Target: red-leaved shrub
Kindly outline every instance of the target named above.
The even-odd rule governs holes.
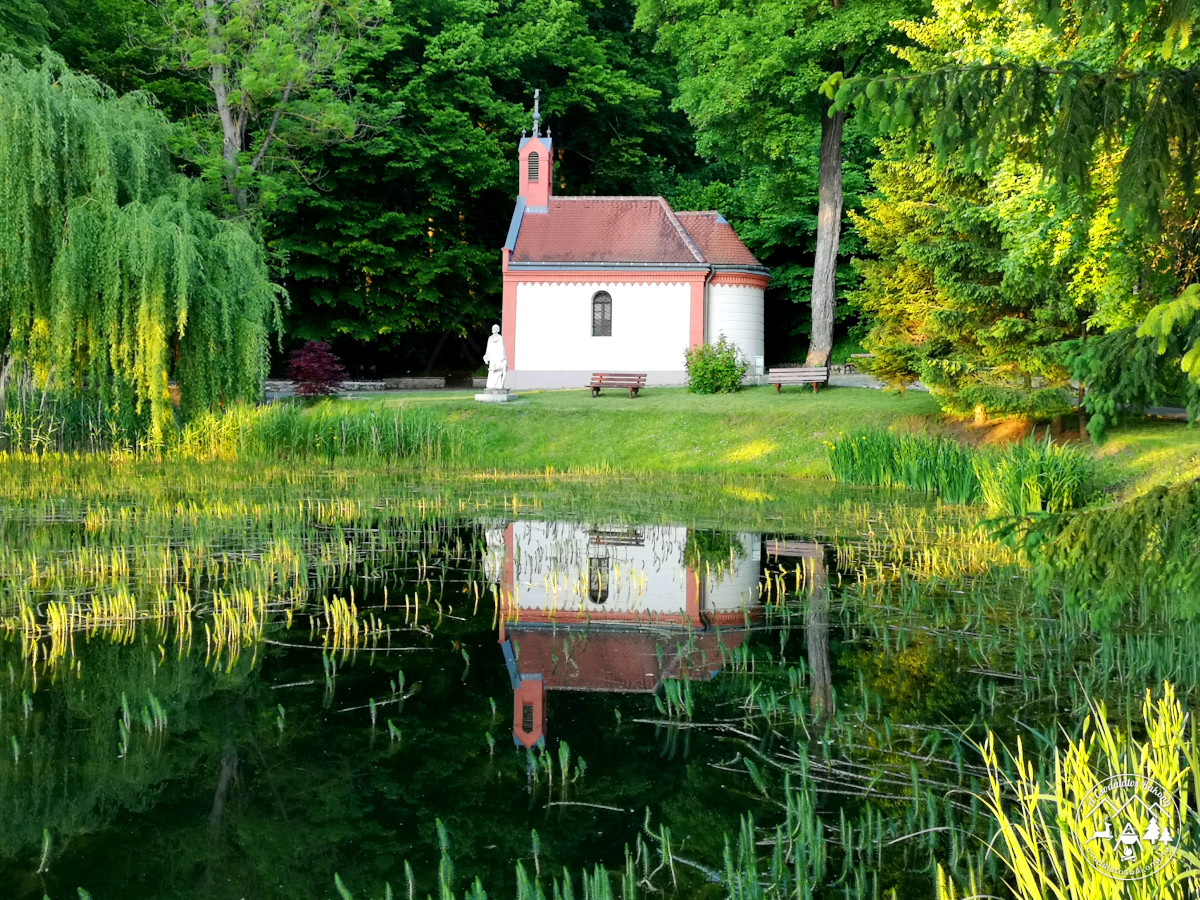
[[[309,341],[292,353],[289,359],[288,375],[296,384],[296,394],[303,397],[328,396],[337,393],[340,388],[340,383],[347,378],[347,374],[337,356],[332,353],[329,343],[324,341]]]

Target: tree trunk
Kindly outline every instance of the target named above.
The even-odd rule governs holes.
[[[244,135],[242,126],[235,117],[229,101],[228,71],[224,63],[214,62],[210,65],[210,85],[214,93],[215,102],[222,130],[222,156],[226,164],[225,179],[227,189],[239,211],[245,211],[248,206],[248,197],[246,189],[238,184],[239,164],[239,154],[243,149]],[[203,17],[211,51],[218,60],[224,52],[219,33],[216,0],[206,0],[206,10]]]
[[[811,296],[812,316],[812,335],[806,365],[813,366],[828,364],[832,347],[834,320],[836,308],[836,277],[843,201],[842,178],[842,140],[844,124],[844,112],[838,111],[831,116],[823,114],[819,164],[819,186],[817,236]]]

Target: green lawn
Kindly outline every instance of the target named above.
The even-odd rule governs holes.
[[[927,394],[912,392],[902,397],[875,390],[829,387],[814,395],[811,390],[792,387],[777,396],[773,387],[753,387],[734,395],[695,395],[681,388],[651,388],[632,401],[625,392],[610,391],[593,400],[586,390],[522,392],[520,401],[510,405],[474,403],[470,394],[418,394],[390,396],[384,403],[435,405],[445,408],[448,419],[463,426],[470,436],[472,463],[488,469],[511,471],[597,471],[754,474],[821,476],[827,473],[823,442],[859,426],[888,427],[914,417],[918,420],[937,412],[937,405]]]
[[[1112,480],[1122,482],[1130,493],[1141,493],[1158,484],[1175,484],[1200,477],[1200,423],[1190,427],[1180,422],[1160,419],[1142,419],[1112,430],[1102,446],[1092,448],[1104,471]]]
[[[825,442],[862,426],[918,430],[939,412],[934,398],[922,392],[895,393],[861,388],[827,388],[815,395],[807,388],[790,388],[777,395],[772,386],[750,388],[736,395],[694,395],[681,388],[651,388],[635,400],[615,390],[592,400],[586,390],[522,392],[520,401],[509,405],[474,403],[471,392],[418,392],[389,395],[364,402],[435,407],[466,432],[469,452],[466,464],[483,469],[510,472],[598,472],[753,475],[826,476]],[[1162,420],[1141,420],[1113,430],[1104,446],[1079,445],[1099,458],[1104,481],[1132,492],[1200,476],[1200,429]]]

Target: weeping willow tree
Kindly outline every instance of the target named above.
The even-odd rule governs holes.
[[[183,414],[259,395],[266,372],[269,333],[279,314],[277,294],[268,277],[262,244],[242,225],[219,220],[205,210],[193,184],[174,169],[167,152],[168,122],[136,94],[118,98],[91,78],[73,74],[57,60],[31,70],[10,59],[0,59],[0,260],[0,356],[5,357],[4,376],[13,370],[27,372],[43,394],[86,398],[135,425],[152,446],[162,444],[175,417],[169,382],[177,381]]]

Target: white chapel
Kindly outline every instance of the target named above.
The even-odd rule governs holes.
[[[677,212],[661,197],[557,197],[553,195],[553,143],[548,133],[543,135],[535,108],[533,135],[521,138],[518,155],[519,193],[502,255],[503,287],[502,329],[509,370],[507,385],[515,389],[584,387],[594,372],[633,372],[647,374],[647,385],[676,385],[685,383],[684,355],[687,348],[724,336],[737,345],[753,369],[764,353],[764,293],[770,275],[718,212]]]

